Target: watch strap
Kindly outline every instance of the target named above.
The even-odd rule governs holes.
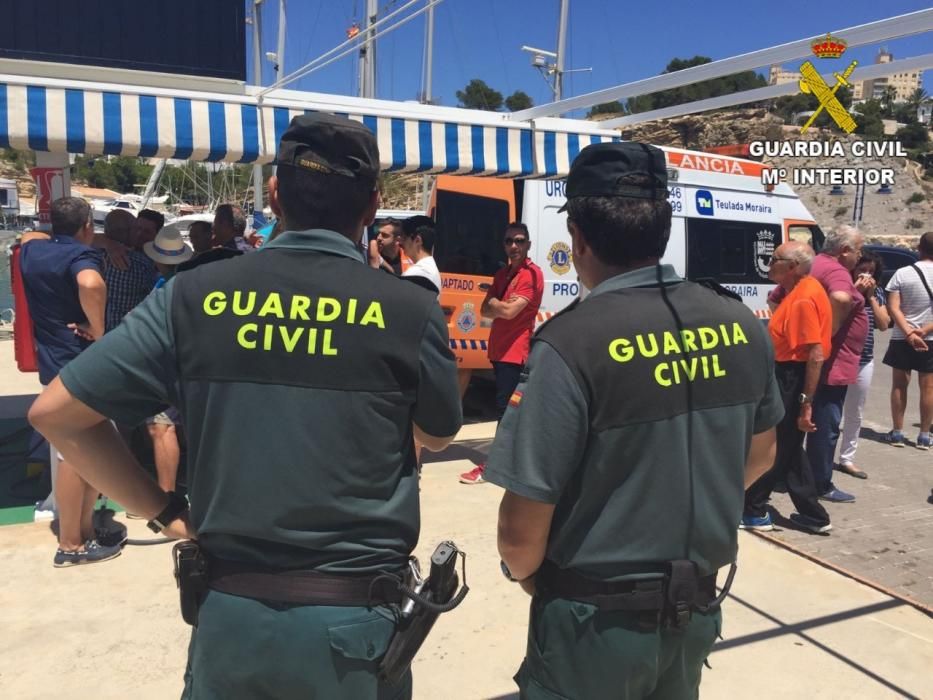
[[[152,519],[147,522],[147,527],[155,533],[161,533],[165,528],[169,524],[183,514],[189,507],[187,499],[183,496],[174,491],[170,491],[166,493],[169,498],[168,505],[158,514]]]

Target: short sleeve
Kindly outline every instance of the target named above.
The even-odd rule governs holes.
[[[532,271],[523,268],[517,275],[514,287],[508,292],[509,298],[516,296],[524,298],[530,302],[534,298],[536,293]]]
[[[123,319],[120,325],[95,342],[65,367],[59,375],[65,386],[72,395],[99,413],[124,425],[134,425],[178,402],[177,377],[170,312],[172,285],[151,294]]]
[[[850,274],[845,268],[838,269],[834,268],[827,272],[822,281],[828,294],[839,292],[851,293],[853,286]]]
[[[885,289],[886,293],[896,292],[900,292],[903,281],[901,272],[909,268],[904,267],[894,272]]]
[[[802,346],[820,343],[822,340],[816,306],[810,298],[802,297],[792,301],[786,316],[787,341],[792,350],[796,351]]]
[[[75,279],[79,273],[85,270],[91,269],[103,274],[103,266],[101,253],[89,248],[82,251],[74,257],[69,266],[69,272]]]
[[[421,344],[418,387],[413,416],[414,423],[427,434],[438,437],[446,437],[456,434],[462,425],[462,408],[457,377],[456,359],[450,349],[446,323],[440,305],[434,304],[424,330]]]
[[[774,350],[768,334],[764,332],[766,349],[765,380],[765,392],[755,411],[753,433],[758,434],[764,432],[777,425],[784,417],[784,408],[783,401],[778,388],[774,370]]]
[[[484,479],[520,496],[544,503],[557,504],[565,487],[580,464],[585,448],[589,428],[587,403],[575,377],[559,354],[547,343],[540,341],[534,343],[527,365],[498,429],[488,457]]]

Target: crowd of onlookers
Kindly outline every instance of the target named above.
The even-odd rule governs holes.
[[[920,427],[914,446],[925,451],[933,447],[930,431],[933,417],[933,234],[925,233],[918,242],[919,262],[897,270],[883,291],[879,286],[884,266],[879,256],[862,252],[862,235],[854,227],[842,226],[829,235],[818,255],[805,243],[789,241],[776,249],[771,259],[769,278],[778,285],[768,298],[773,314],[768,324],[775,352],[775,373],[786,413],[777,430],[777,453],[774,468],[748,489],[741,527],[766,531],[774,528],[767,504],[773,490],[786,489],[796,509],[790,519],[805,530],[822,534],[831,529],[830,516],[821,502],[850,503],[856,497],[834,484],[834,471],[865,480],[869,474],[855,462],[862,414],[874,370],[874,331],[894,330],[882,363],[892,368],[891,408],[892,428],[882,439],[896,448],[908,445],[903,424],[911,373],[916,371],[919,377]]]
[[[70,360],[77,356],[88,344],[120,325],[126,316],[152,292],[161,287],[177,272],[251,252],[266,241],[262,236],[245,239],[247,220],[240,206],[222,203],[216,209],[213,221],[196,221],[189,229],[190,248],[176,227],[166,227],[163,214],[147,208],[135,215],[121,208],[107,214],[102,235],[95,235],[91,208],[83,198],[65,197],[51,203],[51,233],[31,232],[23,235],[20,262],[27,301],[35,332],[40,380],[46,386]],[[55,446],[50,446],[55,511],[58,519],[59,545],[53,561],[56,567],[106,560],[120,555],[126,529],[108,531],[95,522],[93,512],[98,495],[61,456]],[[180,415],[176,409],[170,407],[145,421],[144,426],[116,425],[128,444],[132,444],[134,434],[141,430],[150,441],[158,484],[165,491],[175,490],[181,452],[179,441]]]
[[[921,450],[933,447],[933,233],[923,234],[918,245],[920,261],[897,271],[883,290],[879,285],[883,270],[881,258],[862,251],[862,235],[855,229],[844,225],[829,235],[818,255],[805,242],[787,241],[771,256],[769,278],[778,285],[768,298],[773,314],[768,326],[774,348],[775,374],[786,412],[778,431],[776,465],[747,491],[742,527],[764,531],[773,528],[768,502],[773,490],[787,490],[797,511],[789,516],[800,528],[821,533],[832,528],[824,503],[851,503],[856,497],[834,483],[834,472],[865,480],[869,476],[856,459],[863,410],[874,371],[874,332],[894,328],[883,362],[892,368],[891,408],[892,428],[883,439],[895,448],[907,445],[903,424],[911,373],[919,374],[921,425],[914,445]],[[136,215],[117,209],[107,215],[103,235],[95,235],[89,205],[81,198],[65,197],[51,204],[51,234],[35,232],[23,236],[21,268],[37,344],[40,379],[44,386],[89,343],[120,325],[131,310],[178,272],[248,253],[280,234],[277,226],[246,239],[247,220],[240,207],[230,204],[218,205],[213,220],[193,222],[188,232],[191,248],[159,212],[147,209]],[[496,377],[496,408],[499,419],[513,396],[527,355],[543,292],[543,273],[528,257],[531,236],[525,224],[512,223],[503,234],[507,264],[495,275],[479,313],[492,321],[487,352]],[[59,523],[59,547],[54,559],[56,567],[117,557],[125,533],[100,532],[92,517],[97,494],[51,446],[53,488]],[[372,268],[402,277],[439,295],[443,283],[433,253],[436,236],[434,222],[424,215],[402,220],[383,220],[360,252]],[[129,444],[138,431],[150,441],[159,487],[174,491],[181,456],[178,411],[170,407],[139,426],[117,426]],[[459,478],[465,484],[483,483],[482,463]]]

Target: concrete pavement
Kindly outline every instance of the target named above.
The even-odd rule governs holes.
[[[177,613],[176,591],[171,577],[169,545],[127,547],[120,559],[94,566],[60,570],[51,568],[54,541],[45,523],[0,527],[0,602],[4,633],[0,638],[0,687],[8,698],[82,698],[153,700],[176,697],[181,690],[188,630]],[[742,532],[738,574],[731,598],[725,603],[723,639],[715,648],[701,688],[705,698],[731,698],[751,693],[757,698],[929,697],[929,668],[933,667],[933,620],[909,606]],[[422,483],[423,525],[419,554],[424,560],[439,540],[451,538],[468,553],[467,576],[471,591],[461,608],[441,618],[414,665],[416,699],[518,698],[511,677],[523,658],[528,598],[500,575],[495,544],[495,519],[501,491],[492,485],[462,486],[456,476],[483,454],[491,436],[493,424],[467,425],[456,443],[425,465]],[[131,537],[152,537],[140,521],[127,521]]]

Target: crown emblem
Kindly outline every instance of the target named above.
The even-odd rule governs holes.
[[[847,41],[833,36],[828,32],[825,37],[818,39],[811,44],[812,53],[818,58],[822,59],[833,58],[840,58],[847,48]]]

